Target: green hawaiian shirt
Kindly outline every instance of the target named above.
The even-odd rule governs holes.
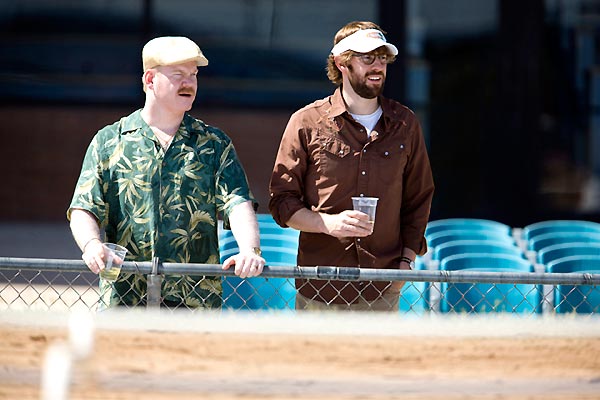
[[[95,215],[105,232],[107,241],[124,245],[129,251],[127,261],[150,261],[155,256],[164,262],[219,264],[219,252],[216,215],[220,214],[226,219],[234,206],[253,199],[246,176],[229,137],[222,131],[186,114],[168,150],[164,152],[153,132],[142,118],[140,110],[102,129],[96,134],[86,152],[81,172],[67,216],[68,220],[73,208],[85,209]],[[165,300],[188,307],[219,307],[221,303],[221,278],[217,277],[166,275],[162,288],[162,295]],[[106,305],[136,305],[145,303],[146,279],[145,275],[122,273],[114,284],[101,280],[101,293]]]

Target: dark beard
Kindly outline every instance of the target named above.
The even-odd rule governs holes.
[[[382,85],[378,88],[372,88],[368,87],[366,83],[368,76],[365,76],[364,80],[358,81],[352,72],[353,72],[351,66],[348,67],[351,73],[349,76],[349,81],[354,91],[361,97],[367,99],[372,99],[378,97],[383,91],[385,83],[385,76],[381,74],[376,74],[382,77]]]

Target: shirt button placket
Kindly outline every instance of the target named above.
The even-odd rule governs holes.
[[[168,174],[162,172],[167,164],[163,158],[160,164],[159,169],[159,183],[160,181],[158,197],[159,201],[159,208],[158,223],[159,229],[157,230],[162,233],[159,235],[158,243],[164,241],[164,234],[161,232],[164,232],[164,228],[163,224],[165,223],[166,205],[165,201],[166,197],[163,197],[163,188],[168,185]]]
[[[357,191],[359,195],[364,196],[364,194],[368,192],[368,188],[367,184],[368,180],[368,164],[369,166],[368,160],[370,153],[368,149],[369,144],[366,144],[363,148],[360,154],[359,163],[358,168]]]

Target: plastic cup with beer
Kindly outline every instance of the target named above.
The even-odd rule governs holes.
[[[99,275],[104,279],[108,281],[115,282],[121,270],[121,262],[116,262],[115,258],[119,258],[123,262],[127,253],[127,249],[124,247],[117,244],[111,243],[103,243],[106,255],[105,268],[101,270]]]

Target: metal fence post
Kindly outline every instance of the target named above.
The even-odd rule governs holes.
[[[153,257],[152,264],[152,272],[147,277],[147,308],[159,308],[162,302],[161,291],[163,276],[158,274],[159,258],[157,257]]]
[[[429,301],[430,310],[436,313],[440,313],[441,291],[441,286],[439,282],[430,282],[428,291],[429,297],[427,300]],[[439,260],[431,260],[427,265],[427,271],[439,271]]]

